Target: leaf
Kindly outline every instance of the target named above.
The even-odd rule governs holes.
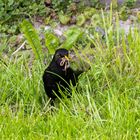
[[[70,16],[62,14],[61,12],[59,15],[59,19],[62,24],[66,25],[70,20]]]
[[[48,49],[50,54],[53,54],[58,46],[59,46],[60,41],[59,40],[53,33],[49,32],[47,32],[45,36],[45,43]]]
[[[86,19],[90,19],[96,12],[96,9],[95,8],[91,8],[87,7],[84,11],[84,15]]]
[[[29,21],[25,20],[21,23],[21,29],[25,36],[30,46],[31,46],[34,53],[36,57],[36,58],[41,60],[42,52],[42,48],[39,37],[35,29],[31,23]]]
[[[79,38],[82,34],[84,32],[80,31],[82,30],[76,27],[74,27],[69,29],[65,32],[66,40],[64,42],[61,47],[64,48],[69,49],[67,50],[71,49],[74,44]]]
[[[14,2],[14,0],[8,0],[8,6],[12,6]]]
[[[81,26],[85,23],[86,19],[84,15],[85,14],[80,14],[82,15],[77,16],[77,20],[76,25]]]

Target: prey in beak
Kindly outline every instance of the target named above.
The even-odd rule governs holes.
[[[66,69],[70,67],[69,59],[70,60],[68,56],[65,55],[65,56],[61,58],[60,66],[64,68],[61,70],[65,71],[68,70]]]

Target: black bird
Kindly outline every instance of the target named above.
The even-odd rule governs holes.
[[[70,90],[70,85],[71,83],[74,87],[75,86],[78,80],[78,76],[84,71],[74,71],[71,67],[70,69],[69,56],[68,50],[64,49],[57,49],[50,64],[45,70],[43,76],[44,87],[47,95],[49,95],[47,96],[53,100],[55,100],[57,97],[62,98],[62,96],[60,92],[60,90],[62,91],[66,91],[66,89]],[[70,97],[69,95],[65,95],[66,97]]]

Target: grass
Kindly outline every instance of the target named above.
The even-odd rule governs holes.
[[[116,29],[114,30],[111,20],[103,18],[104,27],[106,31],[105,37],[105,41],[101,44],[100,38],[94,39],[96,40],[91,39],[96,48],[88,48],[89,52],[94,56],[94,60],[89,62],[91,67],[89,71],[80,76],[76,92],[75,88],[72,89],[73,97],[70,99],[62,99],[54,108],[50,107],[49,102],[45,94],[42,81],[42,75],[46,66],[40,64],[39,60],[33,60],[32,68],[29,66],[30,60],[24,53],[19,57],[8,58],[4,61],[8,64],[6,65],[0,60],[0,110],[0,139],[42,139],[61,140],[81,139],[79,140],[98,139],[128,140],[140,139],[140,85],[140,39],[140,34],[139,30],[135,29],[127,35],[119,30],[118,21],[116,21]],[[108,33],[108,28],[110,29]]]

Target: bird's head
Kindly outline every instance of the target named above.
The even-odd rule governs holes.
[[[69,55],[68,50],[64,49],[59,49],[57,50],[56,51],[54,56],[54,60],[58,66],[62,68],[63,71],[66,71],[68,67],[69,69],[70,65],[69,60]]]

